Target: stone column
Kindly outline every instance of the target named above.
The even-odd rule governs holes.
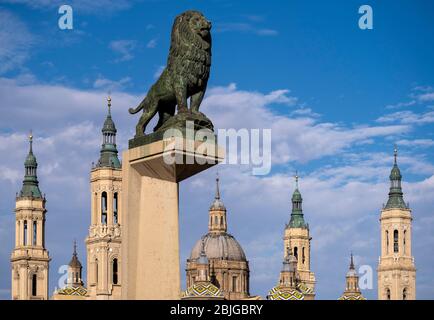
[[[181,290],[180,282],[179,232],[178,213],[178,183],[214,165],[223,160],[223,152],[216,146],[215,142],[209,143],[208,155],[196,153],[198,147],[203,142],[194,141],[191,149],[185,139],[181,138],[182,146],[172,140],[158,140],[128,150],[123,153],[122,170],[123,177],[121,210],[123,227],[122,252],[122,299],[179,299]],[[168,164],[166,156],[177,156],[183,163]],[[209,161],[203,164],[199,161],[190,161],[198,158]]]

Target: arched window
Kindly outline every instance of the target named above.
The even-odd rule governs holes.
[[[112,264],[112,283],[114,284],[118,284],[118,259],[116,258],[114,258]]]
[[[107,193],[105,192],[103,192],[101,198],[101,223],[103,224],[107,224]]]
[[[387,300],[391,300],[391,294],[390,289],[386,289],[386,298]]]
[[[23,245],[27,245],[27,220],[24,220],[24,224],[23,229],[24,230]]]
[[[79,281],[79,274],[77,271],[75,274],[75,282],[78,283]]]
[[[32,296],[36,296],[37,294],[37,276],[38,275],[34,274],[32,276]]]
[[[403,290],[403,300],[407,300],[407,290],[405,287]]]
[[[404,230],[403,235],[403,252],[405,255],[406,251],[406,230]]]
[[[34,221],[33,224],[33,245],[36,245],[37,243],[37,221]]]
[[[95,282],[97,285],[99,281],[98,277],[99,279],[98,266],[98,259],[95,259],[94,264],[94,272],[95,278]]]
[[[233,292],[237,292],[237,278],[238,277],[234,276],[232,278],[232,290]]]
[[[214,224],[217,225],[218,225],[218,218],[216,215],[214,219]]]
[[[305,247],[302,247],[302,264],[306,263],[305,262]]]
[[[294,255],[298,260],[298,247],[294,247]]]
[[[386,254],[390,253],[389,252],[389,234],[388,230],[385,231],[386,243]]]
[[[398,230],[394,230],[394,253],[398,253],[399,249],[399,242],[398,239],[399,241],[398,237],[399,239],[398,234]]]
[[[223,226],[223,217],[220,217],[220,226]]]
[[[113,204],[113,218],[114,224],[117,224],[118,222],[118,193],[116,192],[114,193]]]

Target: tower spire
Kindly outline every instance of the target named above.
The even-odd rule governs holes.
[[[33,134],[31,130],[28,137],[29,145],[29,150],[28,154],[24,163],[25,169],[25,174],[22,188],[18,196],[25,197],[42,198],[42,195],[39,189],[38,181],[37,176],[37,166],[38,166],[36,158],[33,153]]]
[[[118,158],[118,151],[116,145],[116,136],[117,130],[111,116],[111,110],[112,100],[109,94],[107,98],[107,107],[108,109],[106,118],[102,129],[103,141],[102,147],[100,153],[100,158],[98,162],[97,167],[108,167],[121,168],[120,162]]]
[[[397,162],[398,152],[397,146],[395,144],[394,149],[394,164],[389,177],[390,181],[389,199],[385,207],[385,209],[399,208],[404,209],[408,209],[404,201],[403,197],[403,193],[401,184],[402,180],[402,176]]]
[[[291,199],[292,203],[292,209],[291,216],[289,224],[289,227],[294,228],[304,228],[307,226],[304,220],[303,212],[302,207],[302,198],[301,194],[299,190],[299,178],[298,171],[296,171],[296,173],[294,177],[295,181],[295,189]]]
[[[350,266],[350,270],[354,270],[355,268],[353,259],[353,255],[351,251]]]
[[[220,199],[219,181],[219,175],[217,171],[216,178],[216,190],[215,199],[218,200]]]
[[[210,217],[209,222],[209,231],[215,233],[223,233],[227,232],[226,209],[226,208],[221,199],[219,184],[219,176],[217,172],[216,179],[216,188],[215,197],[210,207],[209,214]]]

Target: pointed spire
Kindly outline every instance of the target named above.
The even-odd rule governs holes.
[[[42,195],[39,189],[37,175],[37,166],[38,166],[36,158],[33,153],[33,134],[31,130],[28,136],[29,146],[29,150],[28,154],[24,163],[25,169],[25,174],[22,188],[19,194],[20,197],[25,197],[42,198]]]
[[[205,250],[205,242],[204,238],[202,238],[201,243],[201,250],[199,258],[197,263],[202,264],[208,264],[208,259]]]
[[[355,268],[354,266],[353,255],[351,251],[350,266],[350,270],[354,270]]]
[[[73,248],[74,246],[73,255],[73,256],[77,256],[77,252],[76,248],[77,250],[76,241],[74,238],[74,243]]]
[[[77,252],[77,248],[76,241],[74,238],[73,247],[73,251],[72,258],[69,264],[70,267],[77,268],[81,268],[82,266],[78,258]]]
[[[110,94],[107,99],[108,109],[108,116],[111,116],[111,99]]]
[[[225,211],[226,209],[221,199],[219,184],[219,175],[217,171],[216,178],[216,188],[215,197],[213,202],[210,208],[210,210],[221,210]]]
[[[295,177],[294,175],[295,181],[296,190],[298,190],[299,186],[298,183],[299,179],[298,172],[296,169]]]
[[[217,171],[216,178],[216,192],[215,199],[220,199],[219,181],[219,175]]]
[[[403,198],[403,193],[401,185],[402,180],[402,176],[399,168],[397,163],[398,151],[396,144],[394,147],[394,163],[389,177],[390,181],[389,200],[384,208],[386,209],[397,208],[406,209],[408,208]]]
[[[298,171],[296,171],[296,173],[294,177],[295,181],[295,189],[291,199],[292,203],[292,210],[289,225],[290,228],[303,228],[307,227],[307,224],[305,223],[303,214],[302,205],[303,200],[301,194],[299,190],[299,178]]]
[[[30,148],[29,153],[33,153],[32,147],[33,141],[33,137],[32,130],[30,130],[29,136],[29,140]]]
[[[108,167],[121,168],[120,162],[118,158],[118,151],[116,145],[116,136],[117,130],[115,125],[112,119],[111,114],[112,99],[110,95],[107,98],[107,107],[108,109],[107,114],[102,130],[103,138],[103,142],[102,147],[100,153],[100,158],[97,164],[97,167]]]

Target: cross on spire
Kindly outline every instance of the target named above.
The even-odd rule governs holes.
[[[299,179],[298,170],[296,170],[294,178],[295,178],[296,188],[297,190],[299,186],[299,183],[298,185]]]
[[[28,138],[29,138],[30,150],[30,152],[32,152],[32,148],[33,138],[32,130],[30,130]]]
[[[394,163],[396,166],[397,162],[398,150],[396,143],[394,146]]]
[[[220,199],[219,181],[219,174],[217,170],[216,177],[216,192],[215,199]]]
[[[354,264],[353,258],[353,254],[351,251],[351,255],[349,256],[351,256],[350,261],[350,269],[353,269],[351,270],[355,269]]]
[[[108,110],[108,114],[111,115],[111,99],[110,92],[107,99]]]

